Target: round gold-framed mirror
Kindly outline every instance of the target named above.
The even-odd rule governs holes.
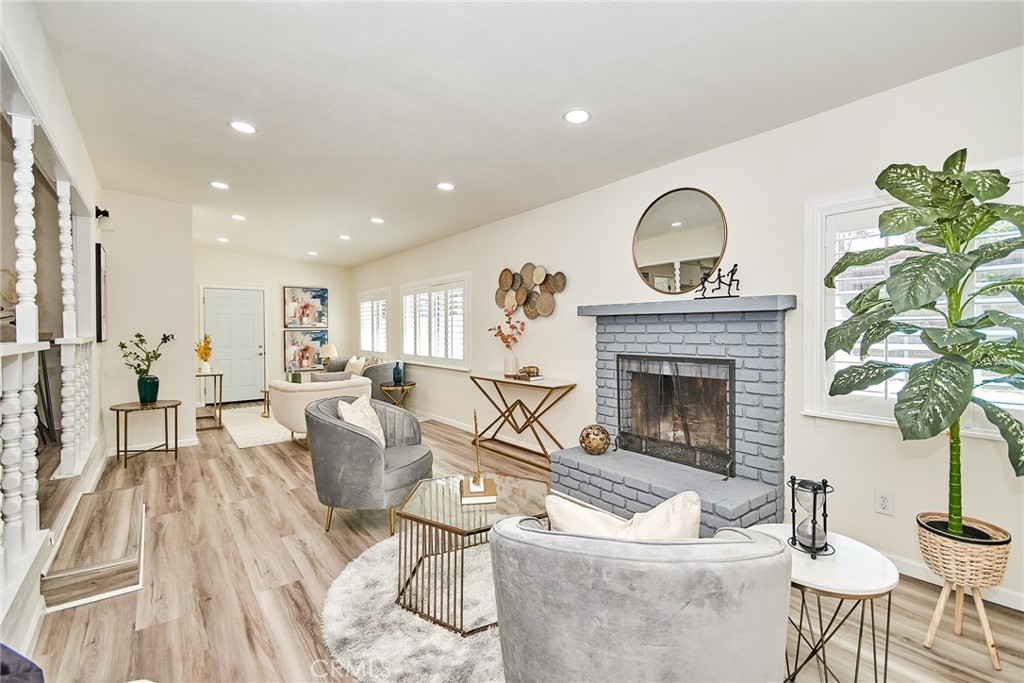
[[[649,205],[642,215],[634,232],[633,245],[633,259],[638,274],[647,285],[659,293],[678,294],[692,291],[700,286],[700,279],[720,266],[727,242],[727,226],[724,213],[716,200],[707,192],[694,188],[680,188],[664,193]]]

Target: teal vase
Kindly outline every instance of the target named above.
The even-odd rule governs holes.
[[[159,378],[155,376],[147,375],[143,376],[138,376],[137,385],[140,403],[145,404],[156,402],[159,390]]]

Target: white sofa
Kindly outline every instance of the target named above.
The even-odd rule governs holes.
[[[296,434],[306,434],[305,409],[311,402],[325,398],[345,396],[357,397],[371,395],[372,382],[368,377],[354,376],[349,379],[340,381],[322,382],[294,383],[281,380],[271,381],[268,386],[272,415],[276,421],[290,431],[294,440]]]

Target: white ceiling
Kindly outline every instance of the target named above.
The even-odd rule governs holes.
[[[37,4],[74,112],[104,187],[195,205],[194,243],[202,246],[351,266],[522,212],[1023,43],[1024,3],[1009,3],[276,3],[80,3]],[[586,126],[570,126],[560,119],[564,110],[585,106],[594,116]],[[239,118],[259,127],[255,136],[238,135],[226,124]],[[442,193],[433,186],[444,179],[457,184],[454,192]],[[212,178],[231,183],[227,192],[210,189]],[[243,224],[228,218],[234,212],[249,217]],[[383,226],[367,222],[371,215],[385,218]]]

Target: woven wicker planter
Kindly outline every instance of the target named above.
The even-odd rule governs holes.
[[[946,521],[948,517],[946,513],[924,512],[917,516],[919,546],[927,566],[940,577],[956,585],[983,588],[997,587],[1002,581],[1008,562],[1011,538],[1009,532],[983,521],[967,517],[963,518],[964,527],[969,526],[988,535],[989,539],[952,536],[944,531],[927,526],[928,522]]]

